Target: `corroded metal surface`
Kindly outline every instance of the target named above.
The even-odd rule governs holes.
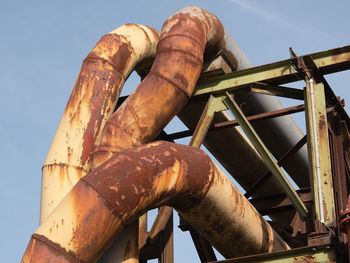
[[[138,146],[153,141],[169,121],[180,111],[191,95],[202,69],[203,61],[203,56],[208,58],[216,54],[224,45],[224,28],[217,17],[197,7],[186,7],[166,20],[163,26],[157,50],[157,54],[150,72],[138,87],[118,109],[108,121],[105,126],[100,144],[94,151],[94,167],[101,163],[106,158],[100,157],[105,155],[112,156],[114,152],[134,146]]]
[[[59,202],[81,177],[91,169],[91,155],[94,145],[99,139],[104,124],[113,111],[125,80],[135,67],[142,72],[148,67],[155,55],[155,51],[158,40],[158,32],[150,27],[133,24],[127,24],[102,37],[84,61],[80,72],[70,97],[43,167],[43,177],[41,211],[41,221],[49,215]]]
[[[224,45],[224,28],[217,17],[197,7],[186,7],[168,19],[164,23],[157,50],[157,55],[150,72],[131,96],[124,102],[107,122],[102,134],[100,144],[94,149],[93,160],[93,167],[96,167],[121,150],[141,145],[153,141],[166,125],[183,106],[191,95],[202,69],[203,57],[209,57],[215,55]]]
[[[284,250],[289,248],[229,180],[216,166],[210,158],[202,151],[191,147],[164,142],[155,142],[147,145],[120,152],[108,161],[91,172],[82,179],[78,183],[54,211],[37,230],[33,236],[23,258],[22,262],[48,262],[66,257],[75,258],[71,262],[94,262],[102,253],[115,235],[119,233],[128,224],[150,209],[163,205],[169,205],[175,208],[202,235],[211,240],[214,246],[226,257]],[[45,245],[33,241],[39,236],[46,240]],[[42,260],[35,261],[38,253],[42,255]]]

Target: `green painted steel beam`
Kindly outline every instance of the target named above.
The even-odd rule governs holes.
[[[223,94],[227,91],[235,91],[244,88],[255,82],[266,82],[275,85],[279,85],[300,80],[300,77],[292,65],[292,61],[298,58],[292,58],[286,60],[238,71],[207,79],[202,81],[200,80],[194,92],[193,96],[206,95],[216,93],[221,93]],[[311,57],[322,74],[327,74],[349,69],[350,69],[350,46],[343,47],[307,55]]]
[[[212,122],[215,112],[226,110],[226,108],[224,104],[223,103],[223,97],[215,97],[211,95],[208,101],[194,132],[189,145],[193,147],[200,148],[201,144],[202,144],[205,137]]]
[[[250,92],[256,93],[267,94],[265,95],[279,96],[287,98],[295,99],[300,100],[304,100],[304,94],[302,89],[298,89],[287,87],[272,85],[271,85],[264,83],[258,82],[256,82],[250,85]]]
[[[297,193],[288,180],[278,165],[269,151],[244,115],[235,101],[231,98],[230,94],[226,93],[226,96],[223,101],[227,107],[233,114],[243,130],[256,149],[267,166],[271,172],[276,178],[279,182],[284,190],[286,194],[290,199],[302,218],[306,218],[310,215],[306,207],[299,197]]]

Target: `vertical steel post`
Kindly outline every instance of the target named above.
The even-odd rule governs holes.
[[[335,226],[336,221],[334,195],[331,168],[328,130],[324,88],[323,82],[315,84],[314,80],[310,77],[306,77],[305,100],[305,107],[307,134],[308,146],[309,166],[310,182],[311,188],[314,198],[314,203],[315,207],[314,212],[314,218],[319,222],[329,227],[331,226]]]
[[[146,243],[148,234],[147,229],[147,225],[148,217],[146,212],[144,215],[140,216],[139,220],[138,218],[139,224],[139,229],[138,233],[139,237],[138,238],[139,242],[138,243],[139,247],[139,251]]]
[[[163,232],[161,236],[161,250],[160,263],[172,263],[174,262],[173,235],[173,213],[171,213]]]

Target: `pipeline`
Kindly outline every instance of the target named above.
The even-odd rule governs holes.
[[[121,150],[141,145],[153,141],[166,125],[182,108],[190,98],[202,69],[203,57],[209,59],[215,55],[222,49],[227,50],[226,46],[232,50],[236,49],[226,43],[226,39],[230,40],[223,26],[217,17],[197,7],[186,7],[167,19],[163,26],[157,49],[156,57],[149,74],[129,97],[107,121],[102,133],[100,143],[94,148],[92,165],[94,169]],[[232,65],[245,64],[247,60],[241,59],[237,61],[232,52],[226,52]],[[126,242],[135,243],[135,236],[130,235],[130,239],[121,243],[125,245]],[[135,232],[136,225],[130,226],[131,232]],[[261,165],[259,171],[266,171],[265,166]],[[136,259],[137,251],[132,252]],[[246,142],[240,140],[238,142]],[[119,245],[115,242],[115,246]]]
[[[203,57],[209,57],[221,50],[224,46],[224,30],[223,26],[217,17],[197,7],[187,7],[167,19],[163,25],[157,49],[156,57],[149,73],[137,88],[108,120],[102,132],[102,138],[98,146],[94,149],[93,162],[94,168],[105,159],[105,155],[111,157],[114,153],[126,148],[138,146],[153,141],[166,125],[182,108],[189,99],[192,93],[202,69]]]
[[[102,129],[106,121],[113,112],[123,85],[134,67],[139,74],[144,75],[154,59],[159,34],[155,29],[146,26],[133,24],[126,24],[103,36],[85,59],[61,120],[42,169],[41,223],[48,216],[61,200],[78,181],[83,176],[91,170],[91,154],[94,146],[99,140]]]
[[[94,150],[92,164],[93,169],[121,150],[127,149],[153,141],[159,133],[188,100],[192,93],[202,68],[203,60],[203,53],[213,50],[219,51],[222,45],[220,41],[223,37],[223,27],[218,18],[198,8],[194,8],[200,17],[191,17],[180,12],[167,20],[163,27],[157,50],[157,55],[150,72],[135,91],[107,121],[101,135],[101,141]],[[130,238],[123,242],[135,243],[135,235],[130,234]],[[191,21],[196,25],[189,27],[183,26]],[[130,231],[134,233],[137,225],[130,226]],[[131,251],[135,259],[138,251]],[[179,18],[179,23],[174,25],[173,22]]]
[[[172,206],[198,231],[206,238],[210,239],[216,249],[226,257],[241,256],[251,254],[277,251],[289,249],[288,245],[278,236],[248,201],[203,151],[191,147],[159,141],[144,146],[122,151],[81,179],[58,206],[33,234],[21,263],[39,262],[96,262],[114,237],[129,223],[133,221],[150,209],[165,205]]]
[[[229,54],[233,68],[248,67],[249,61],[244,57],[235,56],[235,50],[227,41],[227,34],[217,17],[199,8],[187,7],[171,17],[164,23],[157,50],[157,55],[149,73],[135,91],[110,118],[119,91],[112,91],[111,87],[120,86],[109,83],[123,83],[129,73],[119,74],[111,71],[116,56],[124,70],[122,61],[128,64],[128,59],[123,56],[122,48],[130,56],[130,50],[124,45],[118,46],[119,55],[97,58],[96,54],[114,51],[112,43],[105,42],[100,51],[91,56],[93,63],[86,59],[70,99],[53,143],[43,169],[43,195],[50,191],[60,198],[43,198],[42,206],[49,207],[43,214],[42,219],[50,213],[59,201],[78,180],[81,176],[89,171],[90,167],[97,167],[94,171],[100,171],[100,164],[119,152],[129,148],[153,141],[169,121],[179,112],[189,99],[201,72],[204,58],[209,59],[222,49]],[[56,210],[62,213],[54,212],[57,218],[52,220],[53,214],[44,223],[33,236],[28,249],[33,251],[48,244],[57,243],[53,246],[57,251],[69,251],[63,257],[75,261],[69,255],[71,251],[82,263],[88,258],[98,258],[111,241],[114,235],[122,229],[122,224],[114,214],[114,209],[108,212],[104,206],[100,215],[95,215],[102,222],[109,222],[104,227],[97,221],[92,221],[88,224],[94,210],[90,211],[84,222],[68,217],[80,212],[74,209],[83,209],[83,202],[88,210],[99,203],[86,187],[87,181],[81,180],[68,196],[62,202]],[[217,228],[207,233],[204,219],[199,225],[194,222],[194,227],[212,242],[223,255],[236,256],[273,250],[276,248],[256,249],[256,244],[246,249],[249,253],[241,252],[241,242],[239,248],[225,248],[220,235],[216,236]],[[255,233],[251,233],[250,229],[235,221],[224,221],[233,228],[232,232],[248,232],[242,235],[251,235],[268,232],[268,236],[276,236],[268,224],[260,217],[260,225],[255,222]],[[95,105],[96,95],[94,85],[103,85],[107,86],[99,95],[108,100]],[[197,220],[187,213],[186,203],[182,208],[174,201],[175,208],[190,222]],[[79,206],[73,205],[71,197],[80,193],[87,200],[76,200]],[[287,247],[277,235],[278,245],[276,251]],[[93,240],[84,233],[84,227],[94,232]],[[227,181],[219,171],[218,181]],[[249,202],[242,197],[243,203],[248,205],[247,210],[251,211]],[[81,122],[82,115],[86,115],[87,111],[89,116],[86,121]],[[92,71],[103,72],[96,77],[92,77]],[[158,200],[156,205],[172,204]],[[73,232],[75,239],[65,243]],[[72,141],[78,144],[71,147],[66,145]],[[84,91],[92,89],[89,96],[85,96]],[[128,223],[137,218],[131,214]],[[141,214],[151,207],[141,208]],[[143,57],[153,53],[149,49]],[[209,193],[220,194],[219,189]],[[23,262],[29,258],[26,251]],[[70,135],[71,130],[77,130],[76,134]],[[88,252],[90,246],[98,248]],[[197,218],[201,212],[195,209]],[[238,241],[225,240],[231,244]],[[52,240],[52,231],[57,234]],[[79,193],[75,193],[76,188],[80,188]],[[63,221],[55,221],[61,216]],[[233,208],[226,207],[231,213]],[[83,188],[88,192],[83,195]],[[90,178],[97,173],[92,172]],[[204,209],[202,204],[198,209]],[[61,225],[61,232],[57,232]],[[114,80],[119,77],[119,82]],[[214,205],[208,201],[208,205]],[[242,227],[235,229],[237,225]],[[63,250],[57,244],[63,246]],[[46,237],[41,236],[45,233]]]
[[[209,60],[222,49],[229,60],[233,70],[239,70],[253,66],[236,43],[224,28],[217,17],[197,7],[186,7],[168,19],[163,26],[159,43],[157,49],[157,56],[149,74],[135,91],[124,103],[107,122],[103,131],[104,135],[98,147],[94,149],[94,162],[102,163],[105,158],[98,162],[99,155],[112,156],[114,152],[153,141],[168,122],[178,113],[179,118],[190,128],[194,128],[205,105],[201,103],[194,107],[186,103],[191,95],[203,64],[203,57]],[[204,144],[242,186],[246,189],[254,183],[267,169],[260,157],[237,129],[233,128],[225,130],[216,131],[207,135]],[[263,129],[259,123],[253,125],[276,157],[288,150],[301,139],[302,133],[290,116],[285,116],[274,120],[263,121],[270,129]],[[288,165],[284,167],[299,186],[308,186],[307,177],[308,169],[307,162],[306,149],[305,147],[290,160]],[[283,108],[277,98],[258,94],[250,94],[256,101],[246,106],[251,114],[255,107],[260,111]],[[275,178],[270,178],[265,185],[269,185],[269,191],[261,187],[255,196],[263,196],[267,194],[284,192]],[[229,120],[226,115],[219,113],[215,120]],[[267,131],[273,130],[275,126],[279,135],[271,136]],[[275,145],[281,145],[282,150],[276,149]],[[243,100],[241,95],[238,100]]]

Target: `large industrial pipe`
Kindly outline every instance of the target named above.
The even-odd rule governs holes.
[[[118,233],[128,224],[150,209],[165,205],[169,205],[173,207],[194,227],[205,237],[210,240],[217,250],[226,257],[232,257],[258,253],[278,251],[288,249],[288,245],[278,236],[248,201],[216,166],[214,162],[202,151],[191,147],[164,142],[155,142],[150,144],[120,152],[80,180],[59,205],[42,224],[33,235],[22,259],[22,263],[59,262],[95,262]]]
[[[150,73],[136,91],[108,122],[105,129],[106,133],[94,153],[94,165],[98,166],[101,162],[117,151],[153,140],[169,120],[178,112],[188,99],[199,76],[203,61],[203,56],[208,57],[226,46],[224,39],[224,30],[219,20],[214,16],[198,8],[190,7],[184,9],[167,20],[163,27],[161,42],[157,50],[157,59]],[[155,93],[158,97],[150,99],[149,92],[156,84]],[[96,143],[96,135],[100,131],[89,130]],[[232,60],[237,67],[240,62],[233,55]],[[192,24],[194,28],[186,28],[182,26]],[[59,164],[54,158],[53,167]],[[71,154],[67,153],[69,160]],[[70,148],[67,147],[69,153]]]
[[[202,69],[203,57],[208,58],[225,47],[223,26],[217,17],[197,7],[186,7],[166,20],[163,26],[157,49],[156,58],[148,75],[122,105],[118,109],[106,123],[100,143],[94,151],[93,163],[100,164],[99,159],[105,160],[105,156],[111,157],[114,152],[134,146],[138,146],[153,141],[165,126],[182,108],[191,96]]]
[[[222,49],[229,59],[233,70],[247,68],[252,65],[236,43],[224,29],[217,17],[197,7],[186,7],[171,17],[164,23],[159,43],[157,49],[157,56],[149,74],[134,92],[106,123],[100,143],[94,150],[93,166],[96,167],[118,151],[150,142],[155,138],[175,114],[179,112],[186,103],[192,93],[202,67],[203,58],[209,58]],[[235,127],[226,130],[216,131],[207,135],[204,144],[242,186],[244,189],[248,189],[267,170],[262,160],[240,132]],[[277,153],[272,149],[274,154],[278,156],[298,141],[302,134],[291,117],[288,116],[265,122],[273,128],[277,120],[277,129],[281,131],[279,137],[275,136],[273,140],[265,132],[262,137],[269,146],[277,141],[283,149]],[[307,172],[307,158],[301,158],[306,153],[303,148],[291,162],[295,167],[291,169],[291,165],[284,167],[300,186],[304,186]],[[202,103],[186,105],[179,115],[180,119],[190,128],[194,128],[205,105]],[[266,183],[269,187],[260,187],[254,196],[262,196],[273,193],[280,193],[284,190],[272,176]],[[280,105],[277,98],[256,96],[260,98],[258,106],[264,103],[275,105]],[[216,117],[216,121],[224,121],[229,120],[225,114],[219,113]],[[288,140],[284,139],[283,133],[290,133],[288,127],[296,129]],[[281,223],[288,223],[293,217],[287,218],[283,214]],[[248,109],[254,109],[254,105],[250,104]]]
[[[203,57],[208,58],[214,55],[222,49],[226,50],[225,31],[221,23],[217,17],[197,7],[186,7],[171,17],[164,23],[157,50],[157,55],[150,72],[135,91],[113,115],[107,121],[102,133],[100,142],[94,150],[93,159],[93,167],[96,167],[121,150],[151,142],[189,99],[202,69]],[[245,61],[236,61],[232,53],[227,52],[229,58],[234,66]],[[130,236],[129,242],[134,243],[135,237]],[[135,258],[137,254],[135,250],[133,253]],[[131,232],[136,233],[132,228]]]
[[[126,24],[103,36],[85,59],[61,120],[42,170],[42,192],[40,221],[42,222],[51,212],[61,200],[78,181],[83,176],[91,170],[91,154],[94,146],[99,139],[104,124],[114,110],[119,95],[124,82],[134,68],[143,75],[150,66],[154,57],[159,34],[155,29],[146,26],[133,24]]]

